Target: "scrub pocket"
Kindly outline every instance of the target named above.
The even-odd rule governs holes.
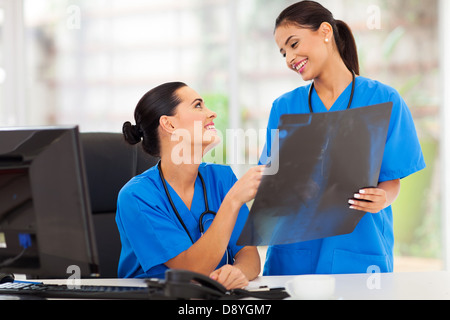
[[[365,273],[370,272],[369,267],[375,266],[375,267],[379,268],[380,272],[391,272],[389,269],[388,259],[388,255],[373,255],[361,254],[348,251],[344,250],[335,249],[334,251],[332,265],[332,274]]]
[[[312,272],[311,250],[294,249],[288,246],[272,246],[268,248],[266,259],[264,267],[263,275],[292,275],[311,274]]]

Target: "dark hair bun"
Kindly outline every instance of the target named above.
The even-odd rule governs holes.
[[[158,130],[160,118],[165,115],[170,116],[174,115],[177,107],[181,101],[176,93],[177,90],[187,85],[181,82],[170,82],[158,86],[147,92],[139,101],[135,109],[134,116],[136,126],[127,121],[123,124],[123,134],[126,141],[133,145],[142,141],[142,147],[145,152],[155,157],[160,157],[160,142]]]
[[[136,125],[133,125],[128,121],[123,124],[123,134],[125,139],[129,144],[134,145],[140,142],[141,142],[142,137],[142,133]]]

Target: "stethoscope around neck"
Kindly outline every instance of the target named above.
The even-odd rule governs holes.
[[[351,94],[347,108],[347,109],[351,109],[350,108],[353,100],[355,88],[355,80],[356,76],[354,71],[349,69],[351,71],[352,75],[352,87]],[[313,81],[309,90],[308,99],[310,113],[314,113],[312,106],[312,94],[314,87],[314,81]]]
[[[179,221],[188,235],[192,243],[195,243],[191,235],[179,213],[176,207],[173,202],[172,198],[170,195],[161,167],[160,160],[157,165],[159,172],[160,177],[163,184],[164,189],[172,208]],[[209,208],[206,188],[204,180],[199,171],[197,176],[200,178],[202,185],[204,197],[205,207],[205,211],[200,215],[199,222],[199,226],[200,234],[203,235],[205,230],[204,229],[203,217],[208,214],[216,215],[216,212],[210,210]]]
[[[161,161],[159,161],[157,165],[160,177],[166,194],[170,204],[177,218],[181,224],[193,244],[195,243],[189,231],[179,213],[173,201],[168,189],[161,167]],[[204,199],[205,205],[205,211],[200,215],[198,224],[199,230],[201,235],[203,235],[205,231],[203,219],[204,219],[205,215],[210,214],[216,217],[216,212],[210,210],[209,208],[207,194],[206,186],[202,175],[198,171],[198,177],[200,178],[203,190]],[[230,255],[227,246],[227,265],[230,260]]]

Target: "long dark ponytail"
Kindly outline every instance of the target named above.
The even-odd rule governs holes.
[[[294,4],[283,10],[276,20],[275,29],[285,24],[293,24],[316,31],[319,29],[323,22],[329,23],[333,27],[334,38],[341,57],[348,69],[354,71],[358,76],[360,71],[356,44],[350,27],[344,22],[340,20],[335,20],[331,12],[320,4],[314,1],[305,0]]]

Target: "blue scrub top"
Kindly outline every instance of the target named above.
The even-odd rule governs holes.
[[[327,274],[352,273],[365,273],[373,269],[382,272],[393,272],[393,251],[394,241],[392,208],[390,206],[376,214],[366,213],[355,229],[351,234],[292,244],[271,246],[268,249],[263,274],[270,275]],[[362,77],[356,77],[354,97],[351,108],[363,107],[388,102],[393,102],[393,109],[380,173],[379,182],[400,179],[425,168],[425,163],[411,114],[406,104],[396,90],[379,82]],[[274,101],[268,123],[266,147],[260,159],[261,164],[267,163],[271,148],[270,130],[277,129],[281,114],[309,113],[308,96],[310,85],[306,85],[283,95]],[[346,109],[351,95],[351,83],[336,101],[329,111],[341,111]],[[315,113],[328,112],[315,90],[312,92],[312,106]]]
[[[131,179],[122,189],[119,194],[117,207],[116,222],[120,233],[122,248],[117,275],[122,278],[136,278],[163,277],[167,267],[163,264],[191,247],[192,243],[188,235],[174,213],[164,189],[157,166],[154,166],[142,174]],[[199,170],[205,182],[210,210],[217,212],[225,196],[237,180],[231,168],[224,165],[208,164],[204,163],[199,166]],[[200,238],[199,217],[205,210],[204,194],[201,181],[198,176],[195,185],[194,194],[190,211],[168,182],[167,184],[168,190],[179,213],[195,243]],[[238,215],[234,230],[229,241],[228,250],[233,258],[243,247],[235,245],[242,230],[248,215],[248,206],[243,205]],[[212,221],[212,215],[207,215],[203,218],[205,230],[209,227]],[[218,268],[227,263],[226,253],[217,267]]]

